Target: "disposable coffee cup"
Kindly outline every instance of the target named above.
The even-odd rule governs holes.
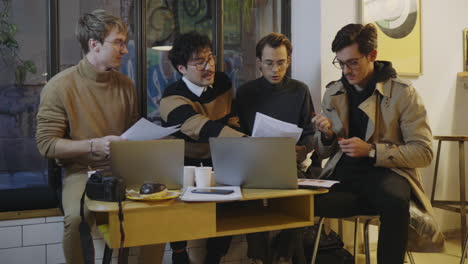
[[[183,185],[183,187],[194,186],[195,186],[195,166],[184,166]]]
[[[195,178],[196,186],[199,187],[211,187],[212,185],[212,167],[196,167],[195,170]]]

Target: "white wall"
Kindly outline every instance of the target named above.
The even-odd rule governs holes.
[[[322,0],[321,18],[322,22],[322,30],[320,35],[322,60],[321,63],[321,76],[322,80],[321,85],[323,95],[326,85],[330,82],[341,78],[341,71],[335,68],[332,63],[335,55],[331,50],[331,44],[337,32],[345,25],[351,23],[359,23],[359,18],[358,14],[359,6],[359,0],[346,1],[334,0]]]
[[[321,59],[320,42],[321,18],[320,20],[321,5],[320,1],[300,0],[294,0],[292,3],[291,39],[293,47],[292,62],[292,77],[306,83],[309,87],[316,112],[320,109],[321,93],[321,86],[320,63]]]
[[[468,17],[466,13],[468,9],[468,2],[464,0],[441,1],[435,0],[425,0],[422,4],[422,27],[423,75],[413,81],[421,95],[427,107],[429,119],[434,135],[452,135],[461,134],[468,135],[468,124],[466,116],[468,112],[468,91],[462,87],[457,87],[456,73],[463,71],[463,42],[462,33],[463,29],[468,27]],[[458,146],[454,143],[445,143],[442,148],[439,175],[440,180],[437,184],[436,198],[442,198],[452,200],[458,200],[459,196],[458,165]],[[446,211],[436,210],[442,216],[440,220],[444,229],[452,229],[459,226],[460,222],[458,214],[450,213]],[[433,171],[433,166],[423,170],[424,185],[429,193],[432,187]],[[465,161],[466,168],[468,163]]]
[[[411,79],[421,96],[427,108],[429,120],[434,135],[446,135],[461,134],[468,135],[468,123],[465,117],[468,112],[468,90],[461,85],[457,85],[456,73],[462,71],[463,59],[463,45],[462,32],[464,28],[468,28],[468,1],[462,0],[441,1],[437,0],[424,0],[421,7],[422,11],[422,49],[423,75]],[[349,1],[337,0],[308,1],[303,0],[294,0],[292,8],[293,18],[292,22],[293,34],[292,38],[295,51],[293,55],[293,77],[306,82],[310,87],[316,108],[318,108],[317,97],[319,93],[323,94],[325,85],[329,82],[340,78],[341,72],[333,67],[331,63],[335,55],[331,52],[331,43],[337,31],[346,24],[359,22],[360,0]],[[437,186],[436,199],[451,199],[455,200],[459,198],[458,167],[458,146],[454,143],[447,143],[441,153],[441,161]],[[444,230],[460,227],[459,215],[436,209],[437,216]],[[431,191],[435,160],[430,167],[422,169],[424,187],[429,196]],[[319,22],[317,18],[319,8],[321,10]],[[434,154],[437,146],[434,145]]]

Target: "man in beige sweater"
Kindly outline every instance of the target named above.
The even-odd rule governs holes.
[[[64,168],[62,203],[64,211],[64,232],[63,245],[66,262],[71,264],[78,263],[83,264],[83,259],[78,228],[80,221],[80,198],[84,190],[87,179],[88,166],[94,169],[109,169],[110,142],[125,140],[119,136],[139,118],[136,92],[133,82],[126,76],[113,69],[120,67],[122,58],[128,51],[126,46],[127,30],[126,26],[122,20],[102,10],[96,10],[82,16],[79,20],[76,30],[76,36],[85,55],[78,65],[65,70],[53,77],[44,88],[41,94],[41,100],[37,117],[37,128],[36,141],[40,153],[48,158],[55,158]],[[152,261],[140,259],[140,263],[151,263],[160,261],[160,257],[151,256]],[[89,224],[93,224],[93,215],[85,209],[85,216]],[[140,255],[152,255],[145,253],[147,249],[155,253],[160,251],[146,247]]]

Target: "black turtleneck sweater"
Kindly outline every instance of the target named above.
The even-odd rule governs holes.
[[[384,82],[391,78],[396,76],[396,72],[389,61],[376,61],[374,64],[374,72],[368,83],[362,91],[358,91],[354,86],[349,83],[345,76],[342,76],[341,80],[346,90],[348,96],[349,112],[349,138],[358,137],[364,141],[368,123],[368,117],[358,106],[374,93],[377,82]],[[336,166],[335,173],[336,178],[340,180],[346,179],[350,179],[350,174],[353,174],[358,177],[367,171],[368,171],[369,167],[373,167],[374,160],[367,157],[361,158],[356,158],[350,157],[344,154]]]
[[[306,145],[309,151],[312,146],[312,140],[314,129],[311,120],[314,109],[310,94],[307,85],[299,81],[285,77],[281,83],[274,85],[268,82],[265,78],[261,78],[248,82],[237,89],[236,103],[242,129],[244,133],[251,135],[255,119],[256,112],[259,112],[279,120],[297,125],[303,129],[303,132],[298,145]]]

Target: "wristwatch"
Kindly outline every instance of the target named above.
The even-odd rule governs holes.
[[[370,150],[369,148],[369,152],[368,156],[371,158],[375,158],[376,156],[376,145],[374,144],[372,144]]]

